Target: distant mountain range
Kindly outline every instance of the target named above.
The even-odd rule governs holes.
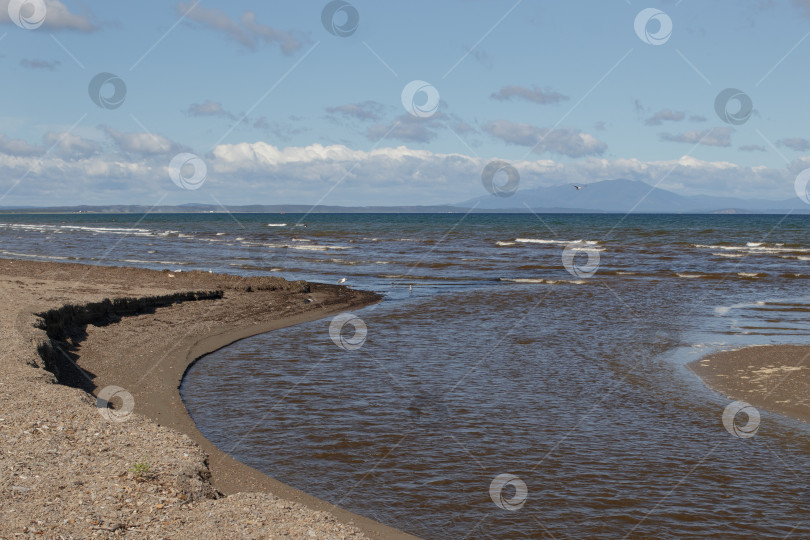
[[[467,213],[469,209],[457,206],[446,205],[440,206],[371,206],[363,207],[331,206],[321,205],[314,207],[307,205],[229,205],[224,207],[218,205],[199,203],[188,203],[180,205],[149,206],[141,205],[116,205],[44,207],[0,207],[0,212],[27,214],[43,213],[47,214],[66,213],[108,214],[127,213],[139,214],[148,213],[154,214],[177,213],[281,213],[297,214],[316,213]]]
[[[509,197],[498,197],[489,194],[455,204],[428,206],[318,206],[314,208],[308,205],[246,205],[221,207],[217,205],[192,203],[176,206],[111,205],[95,206],[35,207],[0,207],[1,212],[24,213],[218,213],[226,211],[236,213],[453,213],[477,212],[518,213],[533,211],[539,213],[735,213],[810,213],[810,206],[796,197],[784,200],[746,199],[705,196],[684,196],[638,181],[618,179],[591,183],[578,190],[571,185],[544,187],[527,190],[519,190]]]
[[[796,197],[781,201],[704,196],[685,196],[652,186],[644,182],[622,179],[615,179],[588,184],[578,190],[572,185],[544,187],[527,190],[519,190],[509,197],[498,197],[487,194],[458,204],[458,206],[483,210],[497,211],[521,209],[525,211],[531,209],[536,212],[576,212],[655,213],[779,213],[790,211],[806,213],[810,211],[810,206]]]

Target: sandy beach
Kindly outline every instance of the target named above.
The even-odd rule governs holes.
[[[139,269],[1,260],[0,269],[2,353],[0,381],[0,537],[79,537],[360,538],[411,538],[404,533],[333,506],[283,484],[229,457],[206,440],[194,425],[180,398],[179,385],[186,370],[197,358],[242,338],[358,308],[380,300],[376,295],[335,286],[286,281],[279,278],[248,278],[199,272],[161,272]],[[115,409],[98,409],[96,396],[112,386],[125,390],[110,400]]]
[[[810,423],[810,347],[804,346],[780,345],[778,346],[754,346],[707,356],[689,364],[688,367],[712,388],[732,399],[744,401],[754,406]]]

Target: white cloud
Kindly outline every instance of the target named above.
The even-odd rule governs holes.
[[[51,151],[57,151],[61,154],[71,157],[86,157],[94,154],[100,152],[100,144],[94,141],[66,132],[59,133],[55,132],[47,132],[44,137],[44,141]]]
[[[124,152],[139,155],[161,155],[179,151],[179,145],[160,135],[143,133],[128,133],[120,132],[107,126],[100,126],[100,129],[110,137],[118,148]]]
[[[438,112],[429,118],[421,118],[406,114],[402,114],[389,123],[381,123],[370,125],[367,129],[365,134],[367,139],[377,144],[385,140],[396,140],[413,143],[425,143],[429,142],[438,136],[438,130],[449,127],[459,134],[474,131],[472,127],[454,114],[447,114],[443,112]]]
[[[607,149],[607,145],[589,134],[570,128],[542,128],[527,124],[517,123],[506,120],[496,120],[487,123],[483,128],[487,133],[510,144],[528,147],[536,154],[541,154],[549,152],[576,158],[594,155],[601,155]]]
[[[232,113],[224,109],[221,103],[207,100],[202,103],[193,103],[186,112],[191,116],[199,117],[206,116],[221,116],[232,120],[236,120],[236,116]]]
[[[401,115],[392,125],[382,124],[375,124],[370,126],[366,131],[366,137],[371,141],[380,141],[384,139],[394,139],[407,142],[422,143],[426,143],[432,140],[438,135],[435,130],[437,126],[436,122],[431,119],[424,119],[418,118],[408,115]]]
[[[660,125],[666,121],[671,121],[676,122],[684,120],[685,116],[685,113],[681,111],[673,111],[669,109],[664,109],[657,112],[644,121],[646,125]]]
[[[0,153],[16,156],[29,156],[42,154],[45,150],[42,148],[30,145],[27,141],[20,139],[9,139],[7,136],[0,134]]]
[[[208,28],[222,33],[231,39],[251,50],[256,50],[260,42],[271,44],[278,44],[284,54],[291,54],[302,48],[302,41],[295,37],[291,33],[280,30],[258,23],[254,13],[250,11],[243,12],[239,23],[220,10],[204,8],[196,4],[179,2],[176,6],[178,13]]]
[[[303,45],[300,41],[287,32],[283,31],[258,23],[253,12],[247,11],[241,16],[241,22],[249,33],[268,44],[278,43],[281,49],[284,54],[291,54],[298,50]]]
[[[731,135],[734,130],[729,127],[717,127],[704,130],[690,130],[680,134],[662,133],[659,137],[664,141],[693,144],[698,144],[706,146],[729,147],[731,144]]]
[[[98,29],[86,16],[78,15],[73,13],[59,0],[45,0],[46,14],[42,28],[53,30],[72,30],[82,32],[92,32]],[[13,24],[9,16],[8,9],[10,0],[0,0],[0,23],[4,23]]]
[[[780,146],[786,147],[795,151],[799,151],[804,152],[810,150],[810,142],[806,139],[799,137],[792,137],[779,140],[776,144]]]
[[[549,88],[544,89],[534,86],[532,88],[516,85],[510,85],[501,88],[498,92],[491,94],[491,98],[501,101],[510,101],[514,99],[521,99],[539,104],[554,104],[571,98]]]
[[[326,112],[332,115],[339,114],[343,116],[360,120],[379,120],[384,108],[382,104],[372,100],[367,100],[359,103],[344,104],[344,105],[326,108]]]
[[[29,69],[38,69],[52,71],[56,69],[61,63],[60,61],[51,61],[36,59],[22,59],[20,62],[20,66]]]
[[[223,178],[239,178],[272,179],[273,189],[296,190],[301,194],[313,190],[319,196],[343,177],[341,187],[335,190],[338,196],[350,196],[339,204],[439,204],[464,200],[484,194],[480,181],[481,170],[490,160],[458,154],[439,154],[405,147],[381,148],[368,152],[356,150],[340,145],[278,148],[265,142],[221,145],[214,150],[210,165]],[[639,180],[655,185],[664,180],[659,187],[675,190],[684,194],[709,194],[745,197],[788,198],[792,195],[792,178],[803,166],[797,161],[790,170],[744,167],[728,162],[711,162],[688,157],[675,160],[659,161],[593,158],[565,164],[549,159],[511,162],[521,174],[521,189],[576,182],[590,182],[620,178]],[[379,193],[379,197],[367,198],[369,193]]]

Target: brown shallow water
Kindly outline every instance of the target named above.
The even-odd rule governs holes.
[[[678,287],[678,296],[663,297],[661,283],[611,282],[607,284],[571,285],[541,289],[514,286],[390,302],[357,313],[368,326],[368,338],[359,350],[343,351],[330,340],[327,320],[245,340],[201,360],[186,377],[182,394],[200,428],[217,446],[275,477],[339,505],[427,538],[537,538],[545,531],[554,537],[695,536],[777,536],[810,534],[810,514],[802,472],[810,463],[807,427],[764,413],[759,435],[751,439],[734,438],[722,427],[722,412],[728,401],[706,390],[684,367],[675,345],[698,331],[701,318],[661,316],[700,288]],[[527,487],[526,503],[515,512],[498,508],[489,495],[491,481],[500,474],[515,474]],[[628,310],[625,303],[645,306],[643,312]],[[514,488],[505,487],[508,500]]]
[[[7,218],[0,225],[5,251],[32,258],[65,257],[78,262],[133,265],[178,271],[196,268],[332,282],[345,277],[350,285],[386,294],[385,302],[357,313],[369,330],[361,348],[339,348],[331,338],[326,320],[247,339],[200,360],[184,379],[183,397],[199,428],[219,448],[285,482],[328,501],[426,538],[619,537],[810,536],[808,485],[803,474],[810,462],[807,426],[764,412],[755,438],[732,437],[721,422],[728,399],[707,389],[684,365],[706,352],[752,344],[808,344],[810,292],[810,219],[803,216],[655,216],[533,215],[309,215],[306,227],[295,227],[302,216],[240,216],[238,226],[227,216],[162,216],[137,221],[132,216],[30,216]],[[572,275],[560,255],[573,239],[601,258],[593,277]],[[505,473],[517,478],[493,499],[490,490]],[[115,244],[115,261],[103,258]]]

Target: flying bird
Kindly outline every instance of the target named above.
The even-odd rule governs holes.
[[[574,190],[579,190],[587,186],[583,186],[572,184],[572,186],[576,189]]]

